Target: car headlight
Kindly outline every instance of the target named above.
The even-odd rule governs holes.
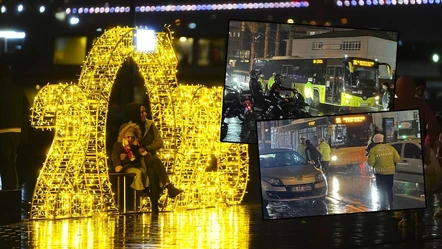
[[[377,96],[376,95],[375,100],[379,100],[379,96]]]
[[[333,156],[331,157],[332,161],[336,161],[337,160],[337,156]]]
[[[282,186],[284,185],[281,180],[277,178],[267,177],[262,177],[262,180],[268,183],[273,186]]]
[[[324,181],[325,179],[324,175],[321,173],[317,174],[315,177],[315,181],[318,182]]]

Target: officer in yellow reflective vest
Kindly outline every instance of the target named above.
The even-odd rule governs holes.
[[[266,84],[264,80],[264,76],[265,75],[261,74],[260,73],[258,81],[261,86],[263,92],[265,96],[266,95],[267,95],[268,90],[267,89]]]
[[[272,89],[271,88],[275,81],[276,72],[273,73],[273,74],[269,79],[267,84],[268,88],[268,89]]]
[[[322,169],[326,175],[328,177],[330,158],[331,160],[331,150],[330,146],[326,143],[324,138],[320,138],[319,141],[320,143],[318,147],[318,151],[319,151],[322,157],[321,156],[321,161]]]
[[[304,89],[304,94],[305,102],[310,106],[313,99],[313,84],[312,84],[314,80],[313,78],[309,78],[307,83],[305,84]]]

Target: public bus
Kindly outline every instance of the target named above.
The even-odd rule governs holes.
[[[295,87],[300,93],[304,93],[304,86],[311,79],[313,86],[313,97],[311,106],[316,107],[320,104],[330,105],[344,107],[379,107],[381,104],[381,95],[382,83],[391,81],[392,77],[392,73],[391,66],[386,63],[381,63],[375,60],[363,58],[350,57],[336,58],[321,58],[311,59],[291,57],[285,57],[261,58],[254,59],[254,68],[261,70],[266,80],[270,78],[274,72],[279,73],[285,77],[284,83],[290,83],[290,87]]]
[[[355,115],[335,116],[330,118],[330,124],[328,133],[329,141],[328,141],[331,147],[331,157],[330,166],[333,167],[349,166],[358,165],[362,167],[366,160],[366,153],[365,149],[371,136],[373,135],[374,131],[371,114],[359,114]]]

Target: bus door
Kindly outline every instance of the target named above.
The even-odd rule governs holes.
[[[390,64],[385,63],[379,63],[378,66],[379,79],[383,82],[378,82],[381,84],[385,82],[389,83],[391,86],[393,82],[393,75]],[[381,87],[379,86],[378,86],[379,88]]]
[[[340,99],[343,83],[343,67],[339,66],[327,66],[326,85],[326,102],[334,104],[338,104],[340,103]]]

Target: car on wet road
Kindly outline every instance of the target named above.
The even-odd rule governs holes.
[[[261,178],[261,182],[263,206],[267,206],[268,202],[283,202],[315,200],[325,201],[328,190],[328,185],[324,173],[313,165],[308,163],[300,154],[290,149],[264,149],[259,151]]]
[[[395,148],[401,157],[400,161],[397,163],[396,167],[395,180],[398,181],[412,182],[413,183],[424,184],[424,179],[423,162],[421,140],[419,139],[411,139],[413,140],[397,141],[399,142],[388,143]]]

